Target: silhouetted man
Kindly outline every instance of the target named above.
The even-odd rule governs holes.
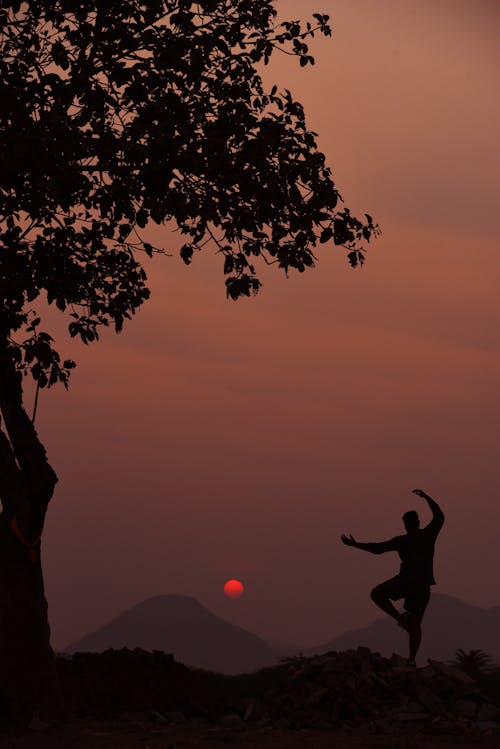
[[[432,512],[433,518],[427,526],[421,529],[418,513],[413,510],[406,512],[402,518],[407,533],[384,542],[366,543],[359,543],[351,536],[342,535],[342,543],[376,554],[380,554],[391,551],[397,551],[401,559],[400,574],[375,587],[371,593],[372,600],[385,612],[395,619],[409,634],[409,662],[413,665],[421,640],[421,622],[430,597],[430,586],[435,584],[433,572],[433,561],[435,541],[444,523],[444,515],[438,504],[422,490],[416,489],[412,492],[426,500]],[[404,600],[404,612],[399,612],[390,601]]]

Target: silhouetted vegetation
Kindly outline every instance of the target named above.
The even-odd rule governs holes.
[[[490,656],[480,649],[474,649],[466,651],[460,648],[456,652],[451,664],[459,668],[466,673],[473,677],[489,672],[498,667]]]
[[[475,680],[483,693],[492,703],[500,705],[500,666],[486,653],[480,649],[469,649],[471,650],[457,649],[454,659],[450,663],[464,672]]]

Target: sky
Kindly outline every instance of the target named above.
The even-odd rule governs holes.
[[[312,647],[379,617],[368,595],[374,585],[398,572],[398,555],[373,556],[340,544],[341,533],[352,533],[360,541],[384,540],[402,532],[401,515],[417,508],[424,524],[431,518],[424,502],[410,493],[421,487],[439,501],[446,515],[435,558],[436,590],[484,607],[500,604],[500,591],[490,580],[500,566],[498,462],[500,343],[499,276],[499,48],[495,34],[500,18],[500,3],[484,0],[325,0],[312,3],[278,0],[281,18],[306,18],[307,10],[330,13],[334,38],[314,41],[315,66],[303,68],[282,54],[265,72],[266,81],[288,87],[306,108],[308,126],[316,132],[346,203],[356,214],[371,213],[384,234],[370,246],[365,268],[351,270],[341,249],[322,245],[316,270],[286,278],[273,269],[263,274],[263,290],[253,300],[227,301],[219,257],[200,254],[189,268],[177,257],[178,237],[168,228],[156,228],[150,236],[172,250],[172,257],[147,261],[152,297],[119,337],[108,334],[88,349],[66,340],[62,349],[79,361],[68,393],[58,388],[41,394],[36,424],[60,479],[46,521],[43,558],[54,648],[59,649],[149,596],[174,593],[193,596],[218,615],[270,640]],[[240,599],[224,598],[223,583],[234,576],[246,585]]]

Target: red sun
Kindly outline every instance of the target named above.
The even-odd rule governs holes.
[[[244,590],[244,586],[239,580],[235,579],[229,579],[224,585],[224,593],[227,597],[232,598],[239,598],[243,594]]]

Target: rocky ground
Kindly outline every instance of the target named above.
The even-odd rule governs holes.
[[[102,749],[113,746],[122,749],[188,749],[192,747],[230,747],[286,749],[336,747],[439,747],[446,749],[462,746],[500,747],[500,682],[497,672],[474,679],[457,669],[434,660],[423,668],[409,668],[404,659],[395,655],[389,660],[364,648],[343,652],[334,652],[310,658],[294,658],[252,674],[231,677],[188,668],[176,662],[170,655],[140,651],[111,651],[101,654],[78,654],[58,662],[67,708],[65,720],[51,727],[35,719],[28,731],[0,730],[1,749]]]
[[[4,749],[231,749],[348,749],[499,749],[498,736],[476,735],[447,735],[420,733],[405,730],[392,735],[371,734],[363,735],[350,734],[342,731],[329,732],[312,729],[302,729],[298,731],[248,728],[241,732],[218,728],[170,727],[156,729],[130,719],[119,721],[78,721],[69,726],[49,729],[42,732],[0,732],[0,746]]]

